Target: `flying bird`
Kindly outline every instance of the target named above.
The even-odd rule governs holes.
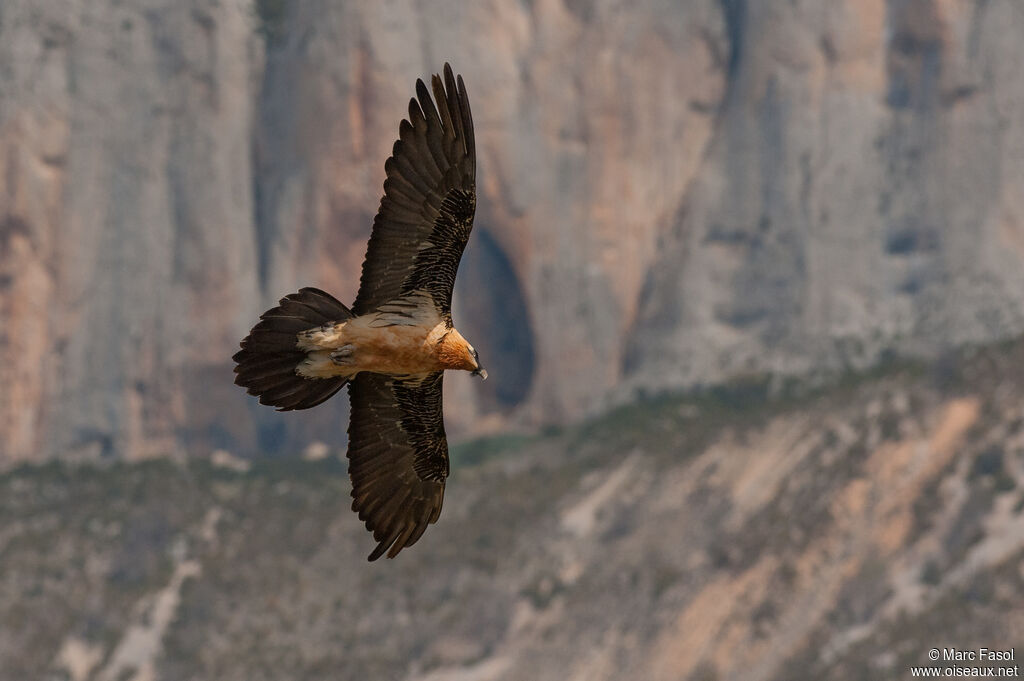
[[[432,76],[433,97],[421,79],[416,82],[416,97],[410,100],[408,120],[402,120],[391,157],[385,162],[384,194],[373,224],[356,299],[351,309],[320,289],[304,288],[281,299],[278,306],[263,313],[235,355],[235,383],[281,412],[318,406],[347,384],[351,401],[348,453],[354,510],[378,543],[368,559],[374,561],[386,553],[389,559],[415,543],[440,514],[450,464],[442,412],[443,371],[464,370],[487,379],[477,352],[453,325],[451,313],[452,292],[459,263],[472,229],[475,210],[475,148],[472,118],[464,82],[446,63],[442,75]]]

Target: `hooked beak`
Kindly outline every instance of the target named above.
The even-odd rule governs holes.
[[[473,371],[471,375],[476,376],[480,376],[483,380],[487,380],[488,374],[484,368],[480,367]]]

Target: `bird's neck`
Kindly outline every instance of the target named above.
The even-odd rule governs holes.
[[[476,366],[468,343],[454,327],[450,332],[446,334],[439,344],[437,352],[438,361],[443,369],[462,370],[472,371]]]

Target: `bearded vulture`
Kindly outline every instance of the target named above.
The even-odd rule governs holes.
[[[487,378],[476,351],[454,327],[451,315],[452,292],[458,266],[472,228],[475,210],[475,149],[472,116],[463,80],[446,63],[442,76],[432,76],[433,98],[421,79],[416,82],[416,97],[410,100],[408,120],[402,120],[391,157],[385,162],[384,194],[373,224],[356,299],[351,309],[320,289],[302,288],[262,315],[234,355],[236,382],[262,403],[284,411],[315,407],[348,385],[351,405],[348,452],[354,509],[378,543],[368,559],[393,558],[404,548],[413,545],[439,516],[450,464],[442,414],[442,386],[444,370],[465,370]]]

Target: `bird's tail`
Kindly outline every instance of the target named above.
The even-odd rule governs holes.
[[[282,298],[277,306],[262,314],[259,322],[241,342],[241,350],[232,357],[235,362],[236,384],[246,388],[248,393],[259,397],[259,402],[282,411],[310,408],[324,402],[344,386],[348,379],[344,377],[310,378],[296,374],[296,368],[308,355],[297,347],[297,336],[300,332],[329,323],[344,321],[354,316],[348,308],[330,295],[316,288],[303,288],[298,292]]]

